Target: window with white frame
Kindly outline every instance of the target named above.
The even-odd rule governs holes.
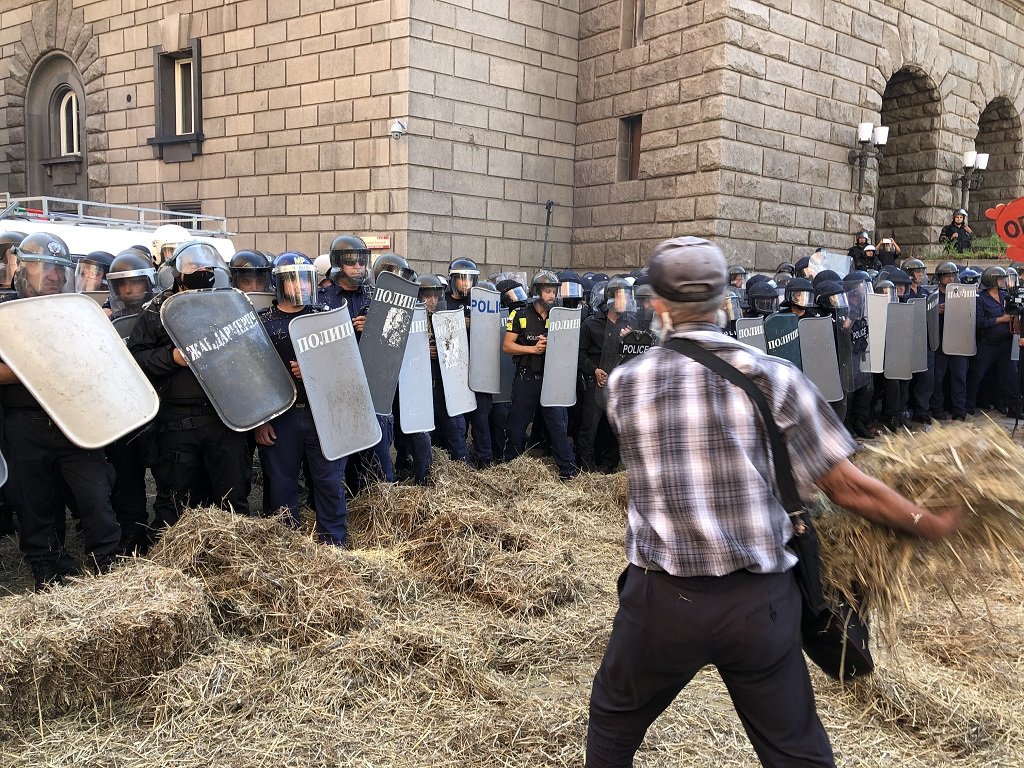
[[[78,98],[76,93],[70,89],[66,89],[59,96],[57,115],[59,138],[59,154],[63,157],[80,155]]]
[[[200,39],[189,39],[187,47],[172,51],[164,51],[161,47],[154,48],[155,92],[155,135],[146,141],[156,149],[158,156],[166,162],[187,162],[200,153],[204,138],[202,128],[202,75]]]
[[[194,110],[193,106],[194,90],[194,72],[193,61],[191,57],[176,59],[174,63],[175,115],[175,131],[178,136],[194,134]]]

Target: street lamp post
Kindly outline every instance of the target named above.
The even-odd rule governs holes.
[[[871,123],[860,123],[857,128],[857,148],[849,150],[848,159],[850,164],[856,166],[858,179],[857,190],[858,197],[863,196],[864,179],[869,159],[873,158],[880,162],[882,155],[882,148],[887,142],[889,128],[885,126],[875,126]]]
[[[969,201],[969,193],[980,188],[984,180],[984,172],[988,166],[989,154],[972,151],[965,151],[962,159],[963,165],[962,172],[958,174],[954,171],[953,180],[953,187],[960,187],[960,208],[966,211]]]

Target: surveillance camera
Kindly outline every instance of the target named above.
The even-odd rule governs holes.
[[[389,130],[392,138],[396,140],[400,139],[406,132],[407,128],[404,122],[396,119],[391,125]]]

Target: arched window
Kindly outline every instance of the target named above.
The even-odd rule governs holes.
[[[77,93],[70,89],[63,89],[63,93],[59,94],[57,122],[59,126],[59,153],[61,157],[80,155],[79,134],[79,118]]]

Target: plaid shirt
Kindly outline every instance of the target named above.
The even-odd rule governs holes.
[[[696,361],[664,347],[652,347],[647,353],[614,369],[608,384],[608,417],[618,437],[629,480],[627,555],[632,564],[681,576],[719,576],[743,569],[758,573],[782,572],[795,565],[796,557],[784,548],[793,528],[778,497],[768,438],[755,404],[746,393]],[[798,487],[803,491],[854,452],[855,443],[814,386],[789,362],[763,354],[721,333],[714,325],[695,324],[678,327],[674,333],[699,343],[753,379],[767,398],[780,431],[784,434]]]

